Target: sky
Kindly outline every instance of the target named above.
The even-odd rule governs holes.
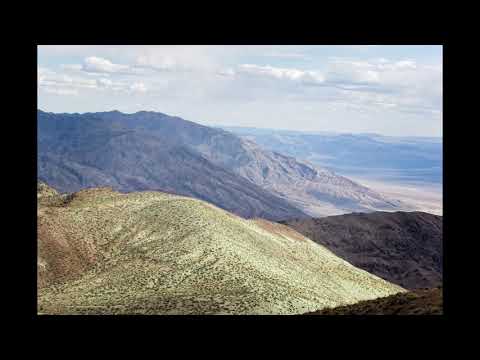
[[[306,45],[298,46],[274,45],[211,46],[197,45],[110,45],[39,45],[38,50],[38,108],[44,111],[78,113],[118,110],[127,113],[142,111],[157,111],[206,125],[225,126],[239,126],[307,131],[326,131],[344,133],[374,133],[396,136],[442,136],[442,46],[358,45]]]

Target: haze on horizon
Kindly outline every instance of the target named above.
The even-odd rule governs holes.
[[[371,45],[333,46],[116,46],[44,46],[38,46],[38,109],[50,112],[82,113],[117,110],[127,113],[142,111],[157,111],[207,125],[230,126],[346,133],[373,133],[395,136],[442,136],[442,46],[375,46]]]

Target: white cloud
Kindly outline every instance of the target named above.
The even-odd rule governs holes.
[[[154,56],[140,55],[135,61],[135,66],[142,68],[144,68],[163,71],[172,70],[178,65],[174,58],[169,56],[153,57]]]
[[[63,64],[59,66],[64,70],[71,71],[81,71],[83,67],[81,64]]]
[[[415,61],[411,60],[408,60],[404,61],[400,61],[396,62],[394,66],[398,69],[416,69],[417,65],[416,65]]]
[[[387,110],[409,112],[421,114],[429,113],[437,116],[441,110],[442,92],[441,69],[429,66],[418,65],[414,60],[408,59],[393,61],[383,58],[364,61],[337,58],[328,63],[324,72],[291,68],[285,68],[244,64],[238,67],[237,74],[257,78],[271,78],[286,84],[315,85],[316,89],[281,86],[280,83],[274,87],[263,84],[266,92],[276,91],[278,98],[283,91],[287,101],[316,101],[324,103],[334,103],[345,108],[365,112],[379,112]],[[256,82],[254,97],[259,97],[259,88],[261,83]]]
[[[37,70],[37,72],[38,82],[40,83],[44,80],[49,76],[51,76],[55,74],[56,73],[47,68],[39,66]]]
[[[348,47],[354,49],[366,50],[372,48],[380,46],[378,45],[345,45],[342,47]]]
[[[331,83],[335,83],[347,85],[356,85],[379,84],[379,75],[378,71],[367,66],[363,66],[364,64],[345,62],[335,62],[330,64],[327,71],[326,76],[327,81]]]
[[[333,82],[351,84],[392,84],[405,77],[407,72],[411,72],[417,70],[417,64],[412,60],[390,61],[384,58],[380,58],[369,61],[356,61],[345,59],[334,59],[330,63],[327,70],[327,80]],[[395,81],[391,82],[392,78]]]
[[[58,73],[46,68],[38,68],[38,85],[40,89],[44,89],[46,92],[58,94],[70,94],[79,93],[72,90],[76,89],[83,88],[88,88],[92,89],[97,87],[96,81],[91,79],[86,79],[78,77],[73,77],[60,73]]]
[[[75,89],[61,88],[49,87],[45,87],[44,90],[46,93],[58,95],[78,95],[78,91]]]
[[[283,68],[268,66],[262,66],[251,64],[243,64],[239,66],[238,71],[241,73],[258,76],[268,77],[283,80],[297,81],[307,83],[323,83],[324,79],[323,75],[318,72],[312,71],[305,71],[293,68]]]
[[[311,58],[302,53],[288,52],[284,52],[278,51],[280,52],[273,52],[267,53],[263,56],[270,57],[272,57],[282,59],[295,59],[306,60],[310,60]]]
[[[191,46],[165,45],[163,46],[152,46],[139,48],[133,64],[134,67],[159,71],[173,71],[180,72],[205,71],[213,73],[221,67],[217,54],[224,54],[228,52],[228,47],[208,46]]]
[[[130,73],[131,71],[130,67],[127,65],[116,64],[107,59],[103,58],[92,56],[85,59],[82,68],[82,70],[86,72],[101,73]]]
[[[142,82],[119,81],[104,77],[97,79],[86,78],[80,76],[56,72],[50,69],[42,67],[38,67],[38,84],[39,90],[49,94],[64,95],[77,95],[82,91],[91,90],[130,93],[144,93],[148,90],[146,85]],[[59,68],[65,69],[65,65]]]
[[[113,81],[109,79],[105,78],[100,78],[102,79],[97,80],[97,84],[101,87],[111,87],[113,85]]]
[[[132,92],[139,93],[143,93],[147,92],[147,88],[144,83],[140,82],[138,82],[131,84],[129,88]]]
[[[226,76],[226,77],[230,77],[235,75],[235,71],[231,68],[224,68],[226,69],[221,69],[217,71],[217,75]]]
[[[246,106],[253,110],[246,115],[260,122],[286,116],[285,112],[272,113],[283,104],[291,109],[290,116],[297,120],[296,109],[310,109],[308,114],[298,114],[298,122],[302,116],[316,122],[314,115],[328,119],[330,109],[335,112],[334,119],[353,123],[357,113],[386,120],[413,118],[438,119],[442,113],[442,66],[438,50],[424,58],[420,52],[430,50],[423,48],[407,48],[403,54],[401,48],[378,46],[370,51],[362,51],[373,47],[368,45],[338,46],[112,46],[57,46],[39,47],[39,62],[43,65],[38,74],[40,93],[72,95],[70,106],[79,111],[89,106],[118,107],[117,101],[131,107],[141,101],[142,107],[180,114],[190,114],[192,120],[200,119],[221,121],[235,116],[231,109]],[[52,96],[47,98],[55,108],[59,107]]]
[[[155,83],[155,92],[175,97],[190,96],[208,99],[209,95],[219,98],[236,98],[246,100],[260,98],[280,99],[285,95],[284,101],[318,101],[323,103],[332,102],[354,106],[367,107],[373,111],[384,109],[393,109],[424,112],[441,110],[441,68],[435,67],[421,66],[411,59],[392,61],[385,58],[366,60],[355,60],[343,58],[331,58],[322,71],[252,64],[241,64],[233,68],[220,66],[216,68],[205,66],[195,68],[185,55],[193,52],[182,52],[178,47],[172,54],[159,49],[137,56],[131,65],[117,64],[107,59],[93,56],[85,59],[83,65],[73,64],[59,66],[68,74],[56,74],[47,69],[39,68],[39,86],[50,90],[62,88],[65,93],[86,89],[143,94],[152,88],[141,79],[146,79],[150,84]],[[138,68],[168,71],[160,78],[154,73],[146,73]],[[86,79],[72,74],[85,74],[93,73],[103,77],[97,79]],[[128,75],[132,81],[121,80],[123,75]],[[216,74],[222,77],[211,77]],[[188,73],[181,75],[187,69]]]

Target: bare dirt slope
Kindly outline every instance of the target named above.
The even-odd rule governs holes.
[[[318,243],[329,249],[337,255],[354,265],[398,285],[408,289],[436,287],[442,284],[443,263],[442,230],[443,223],[441,216],[420,212],[377,212],[366,214],[351,214],[314,219],[301,219],[282,222]]]
[[[326,308],[319,311],[313,312],[305,315],[443,315],[443,293],[441,288],[432,288],[430,289],[418,289],[413,291],[391,295],[387,297],[364,301],[350,305],[331,308]]]
[[[39,271],[38,294],[38,312],[44,314],[297,314],[384,296],[405,290],[355,267],[290,228],[263,220],[246,220],[200,200],[157,192],[141,192],[122,194],[106,188],[88,189],[69,195],[58,195],[41,185],[38,206],[38,257]]]

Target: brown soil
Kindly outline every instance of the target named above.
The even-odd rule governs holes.
[[[291,228],[285,225],[278,223],[274,223],[258,218],[254,220],[257,225],[270,232],[274,234],[287,236],[287,237],[295,239],[301,241],[307,241],[304,236],[299,233]]]

